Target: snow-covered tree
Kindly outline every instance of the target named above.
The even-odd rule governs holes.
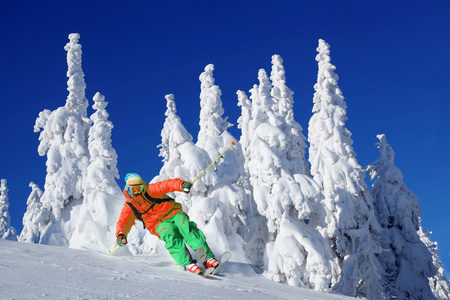
[[[222,118],[224,111],[222,104],[221,97],[222,93],[218,85],[215,85],[215,80],[213,76],[214,64],[210,64],[205,67],[204,71],[199,78],[201,82],[200,104],[201,108],[200,115],[200,130],[198,134],[197,146],[207,151],[211,155],[211,159],[215,159],[220,153],[216,146],[210,142],[210,137],[216,137],[220,135],[232,126],[227,120],[227,118]]]
[[[237,91],[238,99],[238,104],[241,108],[241,115],[238,119],[238,127],[241,131],[241,136],[239,142],[242,146],[244,153],[247,148],[250,142],[250,134],[249,127],[251,119],[252,113],[251,108],[252,104],[245,92],[241,90]]]
[[[48,110],[41,112],[36,120],[34,131],[40,132],[38,152],[42,156],[47,155],[47,173],[45,181],[44,192],[41,199],[42,207],[51,211],[49,222],[41,234],[41,244],[67,245],[73,232],[76,219],[77,211],[76,206],[82,203],[84,191],[82,182],[89,160],[89,156],[87,143],[90,121],[87,117],[87,110],[88,102],[85,96],[85,87],[84,75],[81,65],[81,59],[82,51],[79,42],[79,34],[74,33],[69,35],[70,42],[66,44],[68,68],[67,72],[69,93],[65,106],[59,108],[52,112]]]
[[[370,299],[380,299],[382,295],[381,272],[376,255],[381,252],[378,239],[381,228],[375,217],[372,197],[364,180],[365,172],[356,160],[352,145],[351,132],[345,127],[346,115],[346,103],[337,83],[338,77],[334,71],[336,67],[331,64],[329,45],[323,40],[319,40],[318,54],[316,58],[319,67],[317,83],[315,85],[313,115],[309,123],[309,135],[308,139],[310,143],[309,156],[311,171],[315,181],[322,187],[324,194],[323,204],[332,214],[328,215],[326,220],[327,226],[321,230],[340,260],[342,273],[333,289],[339,293],[351,296],[365,296]]]
[[[41,190],[37,184],[30,182],[29,186],[32,190],[27,200],[27,210],[24,215],[23,220],[23,228],[21,233],[19,237],[19,242],[39,243],[41,235],[45,227],[49,220],[50,213],[46,208],[42,208],[42,204],[40,200],[43,194],[42,190]]]
[[[305,157],[306,147],[306,137],[302,134],[303,129],[300,124],[295,121],[293,107],[294,103],[293,96],[293,91],[289,89],[286,85],[285,71],[282,58],[278,55],[272,55],[272,67],[271,76],[272,86],[271,95],[274,100],[274,111],[281,123],[279,127],[285,134],[287,138],[287,144],[283,154],[289,162],[288,171],[292,174],[302,174],[309,175],[309,166]]]
[[[75,229],[70,241],[70,247],[77,248],[100,248],[102,250],[112,247],[115,240],[115,225],[118,219],[123,203],[123,196],[121,190],[114,179],[120,177],[117,168],[117,155],[115,150],[111,144],[111,133],[113,126],[112,122],[108,120],[109,115],[106,109],[107,103],[104,96],[97,92],[93,98],[94,102],[93,108],[95,111],[90,118],[93,124],[89,131],[88,149],[90,156],[90,161],[86,174],[83,178],[84,200],[82,204]]]
[[[0,190],[0,238],[3,239],[13,240],[17,241],[17,236],[15,228],[11,226],[11,220],[9,212],[9,201],[7,183],[7,179],[1,179]]]
[[[276,106],[274,102],[275,100],[271,95],[272,85],[264,69],[259,69],[258,75],[259,85],[254,85],[250,92],[251,95],[250,98],[252,102],[252,110],[251,108],[252,115],[251,120],[249,126],[249,133],[252,138],[255,133],[256,128],[262,123],[268,123],[272,126],[277,127],[281,125],[281,123],[278,118],[273,109]]]
[[[376,214],[383,231],[380,238],[381,246],[385,249],[380,255],[380,259],[388,284],[386,292],[397,299],[434,299],[430,285],[434,285],[433,292],[441,299],[449,299],[448,283],[442,273],[438,274],[434,261],[440,268],[441,264],[438,255],[432,255],[428,246],[437,252],[437,245],[433,245],[421,225],[421,218],[419,200],[415,194],[409,190],[404,182],[402,173],[394,164],[394,151],[387,142],[386,138],[384,134],[376,136],[381,140],[377,144],[381,155],[379,159],[367,167],[370,172],[371,180],[375,180],[371,191],[374,201]],[[444,295],[448,298],[442,297]]]
[[[257,226],[251,206],[251,198],[248,192],[242,184],[242,178],[245,174],[244,167],[244,157],[240,143],[232,146],[231,142],[237,140],[227,130],[231,125],[222,116],[224,112],[221,99],[221,91],[213,76],[214,65],[206,66],[204,72],[200,75],[201,89],[200,97],[201,101],[200,122],[200,131],[196,145],[208,153],[211,160],[215,160],[225,149],[230,148],[222,158],[218,160],[213,168],[216,172],[218,179],[217,184],[208,186],[204,199],[196,201],[189,213],[203,218],[198,224],[204,226],[206,234],[212,235],[223,232],[219,247],[220,251],[231,249],[235,257],[239,256],[245,261],[244,244],[250,241],[253,245],[249,247],[256,251],[258,240],[252,239],[251,234],[259,235],[255,231]],[[256,258],[253,262],[258,262]]]
[[[200,102],[201,107],[200,114],[200,122],[199,120],[200,129],[196,146],[206,151],[209,156],[211,161],[215,160],[225,149],[231,146],[231,141],[237,140],[226,130],[233,125],[227,122],[228,117],[223,118],[224,111],[221,99],[222,94],[219,86],[215,84],[215,80],[213,76],[214,65],[210,64],[205,67],[204,72],[198,77],[201,83]],[[216,175],[218,178],[226,176],[231,178],[225,178],[228,180],[233,177],[239,177],[244,166],[229,164],[243,159],[241,148],[239,143],[228,151],[226,155],[229,158],[234,157],[234,159],[221,159],[216,162],[212,169],[216,171]],[[209,188],[218,184],[210,184]]]
[[[303,174],[293,174],[288,157],[288,138],[291,134],[290,129],[282,128],[283,124],[287,125],[284,117],[280,119],[280,102],[284,103],[285,99],[281,97],[280,88],[284,90],[281,78],[281,72],[274,71],[278,91],[274,91],[278,98],[271,95],[272,85],[265,71],[261,69],[258,75],[259,83],[250,90],[252,103],[251,110],[252,114],[249,118],[249,144],[246,150],[247,165],[254,197],[259,213],[267,219],[270,236],[265,253],[265,275],[275,281],[297,286],[304,286],[323,291],[328,289],[332,275],[338,271],[337,264],[333,262],[334,256],[326,241],[315,228],[318,218],[314,214],[320,215],[323,210],[320,207],[321,189],[310,177]]]
[[[431,253],[434,267],[436,270],[436,275],[428,278],[431,290],[437,299],[444,300],[450,299],[450,285],[449,281],[446,277],[444,271],[439,255],[438,244],[437,242],[432,242],[427,233],[420,226],[418,233],[421,240],[427,247],[430,252]]]
[[[244,92],[239,90],[237,91],[238,99],[238,104],[241,108],[241,115],[238,119],[238,128],[241,129],[241,136],[239,141],[244,155],[244,172],[239,179],[238,184],[243,187],[248,197],[252,200],[250,203],[250,208],[247,213],[247,218],[251,218],[254,225],[254,228],[249,231],[250,236],[243,235],[244,240],[246,241],[245,250],[247,257],[249,257],[254,264],[263,267],[264,265],[264,257],[265,249],[268,239],[267,219],[258,212],[257,206],[253,198],[253,189],[250,182],[250,177],[248,168],[249,158],[247,160],[251,136],[250,133],[250,126],[252,118],[252,103]]]
[[[252,106],[251,111],[252,114],[249,123],[249,144],[246,150],[246,162],[255,199],[260,213],[268,219],[268,227],[272,235],[277,231],[275,223],[277,216],[271,217],[271,215],[276,214],[281,217],[280,209],[270,208],[271,203],[268,198],[273,184],[277,182],[280,176],[278,171],[282,165],[281,150],[285,144],[285,134],[277,127],[279,123],[273,111],[273,101],[270,95],[270,90],[271,86],[265,70],[261,69],[258,74],[259,85],[254,85],[250,91],[251,95],[250,97]],[[274,236],[270,239],[274,241]]]
[[[207,152],[194,144],[192,135],[187,131],[177,113],[176,106],[173,93],[165,96],[167,103],[167,109],[165,113],[166,117],[161,134],[162,142],[158,147],[160,148],[160,155],[163,159],[164,165],[160,171],[160,175],[154,179],[162,180],[175,177],[187,180],[194,180],[211,162]],[[193,186],[193,190],[201,193],[206,191],[206,185],[213,185],[217,184],[217,176],[211,167]]]
[[[270,94],[270,82],[265,71],[262,68],[259,72],[259,77],[260,85],[255,87],[251,90],[252,108],[252,118],[250,122],[251,141],[247,150],[248,154],[250,180],[252,184],[255,198],[260,213],[268,218],[269,222],[269,231],[276,235],[279,228],[281,217],[285,209],[294,204],[299,213],[300,219],[307,220],[311,219],[311,203],[301,196],[301,192],[294,178],[289,171],[289,164],[287,158],[283,155],[283,151],[287,146],[286,135],[278,126],[282,123],[277,120],[273,111],[273,101]],[[281,182],[282,177],[289,178],[287,182]]]

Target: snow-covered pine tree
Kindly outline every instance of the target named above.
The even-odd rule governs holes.
[[[238,119],[238,128],[241,129],[241,136],[239,141],[244,155],[244,173],[239,179],[238,184],[244,188],[245,192],[252,201],[250,202],[250,206],[247,212],[247,218],[253,220],[247,223],[254,224],[253,228],[249,228],[248,234],[242,233],[243,238],[246,243],[244,247],[246,255],[252,263],[263,268],[264,264],[264,257],[265,249],[268,239],[267,219],[259,213],[255,201],[253,201],[253,190],[250,181],[248,166],[249,159],[245,159],[248,155],[248,148],[250,144],[250,125],[252,118],[252,103],[244,92],[239,90],[237,91],[238,99],[238,104],[241,108],[241,115]]]
[[[415,194],[409,190],[403,180],[403,174],[394,164],[394,151],[387,142],[386,138],[384,134],[377,136],[379,140],[377,144],[380,152],[380,158],[368,167],[373,184],[371,192],[374,200],[376,214],[382,229],[380,241],[384,251],[379,256],[388,283],[386,294],[399,299],[435,299],[432,292],[440,299],[449,299],[448,282],[442,272],[437,272],[436,265],[441,269],[441,263],[438,254],[434,257],[427,246],[433,244],[422,228],[419,200]],[[431,290],[430,284],[434,285]],[[435,249],[437,252],[437,244]]]
[[[44,193],[41,198],[42,208],[48,209],[51,213],[48,223],[41,234],[40,244],[68,245],[77,220],[73,216],[77,216],[77,207],[82,203],[84,194],[82,182],[89,161],[88,144],[87,145],[90,121],[87,117],[87,110],[88,102],[85,96],[85,87],[84,75],[81,65],[81,59],[82,53],[81,46],[78,42],[80,37],[77,33],[69,34],[69,41],[66,45],[68,68],[67,74],[68,78],[68,88],[69,93],[65,106],[59,108],[54,111],[45,110],[39,114],[34,129],[35,133],[40,131],[38,153],[42,156],[47,155],[47,173],[45,181]]]
[[[39,243],[42,232],[45,226],[49,221],[48,219],[50,215],[48,209],[42,208],[42,204],[40,200],[43,194],[42,190],[41,190],[37,184],[30,182],[29,186],[32,190],[27,200],[27,210],[24,215],[23,220],[23,228],[21,233],[19,237],[19,242]]]
[[[218,85],[215,84],[215,80],[213,76],[214,65],[210,64],[205,67],[204,71],[199,78],[201,82],[200,104],[201,108],[200,113],[200,130],[198,134],[197,146],[205,150],[212,155],[210,159],[215,159],[220,154],[219,151],[214,144],[208,143],[211,136],[219,136],[233,125],[227,122],[227,118],[222,118],[224,111],[222,104],[221,97],[222,93]]]
[[[245,260],[244,245],[244,238],[250,238],[250,232],[254,227],[253,223],[248,223],[254,220],[250,210],[251,199],[245,188],[237,183],[244,174],[244,158],[241,145],[237,143],[231,147],[221,159],[213,166],[218,178],[217,184],[208,186],[204,197],[195,201],[189,213],[202,218],[201,220],[196,220],[207,236],[213,236],[220,232],[216,238],[218,242],[217,248],[221,252],[228,250],[232,251],[235,258]],[[215,160],[224,150],[231,146],[231,142],[237,140],[226,130],[232,125],[227,122],[227,117],[223,118],[224,111],[221,99],[221,91],[213,76],[214,65],[210,64],[205,67],[204,71],[199,77],[201,84],[200,102],[201,106],[200,117],[200,129],[196,145],[207,152],[211,160]]]
[[[274,102],[270,94],[271,85],[269,79],[265,70],[261,69],[258,77],[260,84],[255,86],[250,90],[252,102],[252,115],[249,126],[250,138],[250,143],[247,150],[247,157],[251,183],[253,187],[255,200],[258,205],[258,209],[261,214],[268,218],[268,226],[269,230],[272,234],[271,241],[275,239],[280,219],[283,212],[282,206],[273,199],[269,198],[274,195],[272,190],[274,184],[278,183],[283,173],[289,174],[286,160],[283,156],[282,150],[286,149],[286,136],[282,130],[278,127],[281,123],[276,117],[273,110]],[[303,210],[307,219],[310,219],[310,207],[306,206]]]
[[[0,190],[0,238],[3,239],[12,240],[17,241],[17,236],[15,228],[11,226],[11,220],[9,212],[9,201],[7,183],[7,179],[1,179]]]
[[[159,180],[158,181],[176,177],[185,180],[194,180],[211,162],[208,153],[194,144],[192,135],[186,129],[182,123],[180,118],[177,114],[175,99],[173,93],[165,96],[167,103],[167,109],[165,113],[166,118],[161,132],[162,142],[157,148],[161,148],[159,156],[163,158],[164,165],[160,171],[160,175],[151,181]],[[216,174],[211,167],[193,186],[192,191],[199,193],[205,193],[208,185],[216,185],[218,180]],[[191,207],[189,196],[183,197],[187,209]]]
[[[350,296],[365,296],[370,299],[381,299],[383,290],[381,282],[381,268],[376,256],[381,250],[378,239],[381,228],[375,217],[372,197],[364,180],[365,174],[355,157],[356,155],[352,147],[351,132],[345,127],[346,115],[346,103],[337,83],[339,77],[334,73],[335,67],[331,64],[329,45],[323,40],[319,40],[317,60],[319,68],[318,73],[318,80],[315,87],[313,115],[309,123],[309,159],[314,180],[323,188],[324,195],[323,204],[332,214],[327,216],[326,227],[321,230],[340,260],[342,273],[333,289],[338,293]]]
[[[94,102],[93,108],[95,111],[90,118],[93,124],[89,131],[88,148],[90,156],[90,161],[86,174],[83,178],[84,200],[79,213],[78,220],[73,234],[70,240],[70,247],[75,248],[79,248],[98,249],[102,251],[106,248],[113,248],[115,240],[115,225],[118,219],[123,203],[123,196],[120,188],[114,179],[119,177],[117,166],[117,155],[115,150],[111,144],[111,133],[113,126],[112,122],[108,119],[109,115],[106,109],[107,103],[104,96],[97,92],[93,98]]]
[[[449,281],[446,277],[444,271],[439,255],[438,242],[432,242],[427,233],[421,226],[418,233],[421,240],[427,247],[430,252],[432,256],[433,264],[437,272],[433,277],[428,278],[431,289],[436,298],[442,300],[446,300],[450,299],[450,285]]]
[[[251,119],[252,113],[251,108],[252,104],[248,97],[244,91],[237,91],[238,99],[238,104],[241,108],[241,115],[238,119],[238,127],[241,131],[241,136],[239,142],[244,152],[247,148],[250,142],[250,134],[249,127]]]
[[[223,118],[224,111],[221,99],[222,94],[219,86],[215,84],[215,80],[213,76],[214,65],[210,64],[205,67],[204,71],[199,77],[201,84],[200,103],[201,107],[200,114],[200,129],[196,146],[205,150],[209,155],[212,162],[215,159],[227,148],[231,145],[231,141],[237,140],[226,130],[233,125],[227,122],[228,117]],[[217,177],[238,177],[242,174],[243,166],[239,166],[237,171],[236,166],[229,163],[241,160],[243,161],[243,157],[240,145],[238,143],[225,154],[229,158],[233,157],[233,159],[219,159],[212,168],[217,171]]]
[[[272,55],[272,66],[271,77],[272,85],[271,94],[275,102],[274,111],[281,123],[278,127],[286,134],[287,140],[287,144],[283,154],[287,159],[289,163],[288,170],[291,174],[302,174],[309,175],[310,172],[308,163],[305,157],[306,150],[306,137],[302,134],[303,129],[299,123],[295,121],[293,107],[294,102],[293,97],[293,91],[289,89],[286,85],[285,70],[283,65],[283,61],[280,55]]]
[[[246,152],[247,165],[253,190],[253,195],[260,214],[267,218],[270,237],[266,250],[265,267],[266,275],[274,281],[286,283],[297,286],[306,286],[313,289],[323,291],[328,290],[332,276],[339,268],[333,261],[334,256],[326,241],[314,227],[317,218],[312,222],[313,212],[321,212],[320,205],[321,191],[318,185],[309,177],[302,174],[292,174],[287,154],[288,144],[287,135],[281,128],[283,123],[277,116],[273,109],[278,107],[279,99],[274,99],[271,94],[272,86],[265,71],[261,69],[258,75],[259,83],[250,90],[252,102],[251,110],[252,114],[249,124],[249,136],[250,142]],[[281,80],[276,84],[281,87]],[[274,77],[279,76],[278,72]]]

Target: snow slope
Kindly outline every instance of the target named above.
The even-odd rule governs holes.
[[[351,298],[275,283],[253,271],[250,266],[231,260],[227,265],[223,274],[210,279],[197,276],[180,270],[168,255],[163,254],[159,256],[133,256],[124,248],[120,248],[111,257],[107,252],[103,253],[71,249],[62,247],[23,243],[0,239],[0,299],[122,299],[126,298],[137,299],[260,299],[327,299],[334,300]]]

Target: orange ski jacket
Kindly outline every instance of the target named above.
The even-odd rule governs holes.
[[[187,182],[180,179],[176,178],[154,183],[146,184],[144,181],[144,191],[136,197],[134,198],[129,194],[125,188],[123,193],[125,197],[125,202],[118,221],[116,225],[116,237],[122,232],[126,237],[137,219],[137,218],[131,207],[127,202],[131,203],[141,214],[144,225],[153,235],[159,236],[156,231],[157,226],[163,221],[168,219],[180,212],[182,212],[182,205],[176,202],[165,194],[168,192],[182,191],[182,186]],[[149,196],[149,200],[146,196]]]

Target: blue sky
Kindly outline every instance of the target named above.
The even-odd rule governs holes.
[[[257,81],[257,74],[260,67],[270,72],[272,54],[279,54],[283,58],[288,87],[294,91],[295,118],[303,127],[306,136],[312,108],[313,87],[317,78],[316,46],[321,38],[330,44],[332,61],[340,78],[338,83],[348,104],[346,126],[351,132],[358,161],[363,167],[379,158],[376,134],[385,133],[396,154],[396,164],[403,173],[405,183],[421,200],[423,227],[433,232],[431,239],[438,242],[447,275],[450,267],[449,199],[448,184],[450,129],[447,116],[450,111],[448,90],[450,59],[450,1],[140,1],[84,1],[2,1],[0,5],[0,89],[1,93],[0,126],[0,177],[8,180],[11,224],[21,232],[30,180],[44,187],[46,157],[40,157],[37,152],[39,134],[32,132],[36,118],[43,109],[53,110],[64,105],[68,94],[66,73],[67,69],[65,45],[71,32],[80,33],[83,52],[83,67],[87,86],[86,95],[90,103],[88,114],[92,113],[92,98],[97,91],[105,95],[111,120],[115,126],[112,134],[113,146],[119,155],[118,166],[121,178],[128,172],[137,172],[149,180],[157,175],[162,165],[158,146],[166,108],[165,95],[173,92],[181,120],[196,141],[198,127],[200,83],[198,77],[207,64],[214,63],[216,84],[220,86],[225,114],[235,126],[229,130],[237,139],[241,135],[236,123],[241,110],[237,105],[236,90],[248,92]]]

